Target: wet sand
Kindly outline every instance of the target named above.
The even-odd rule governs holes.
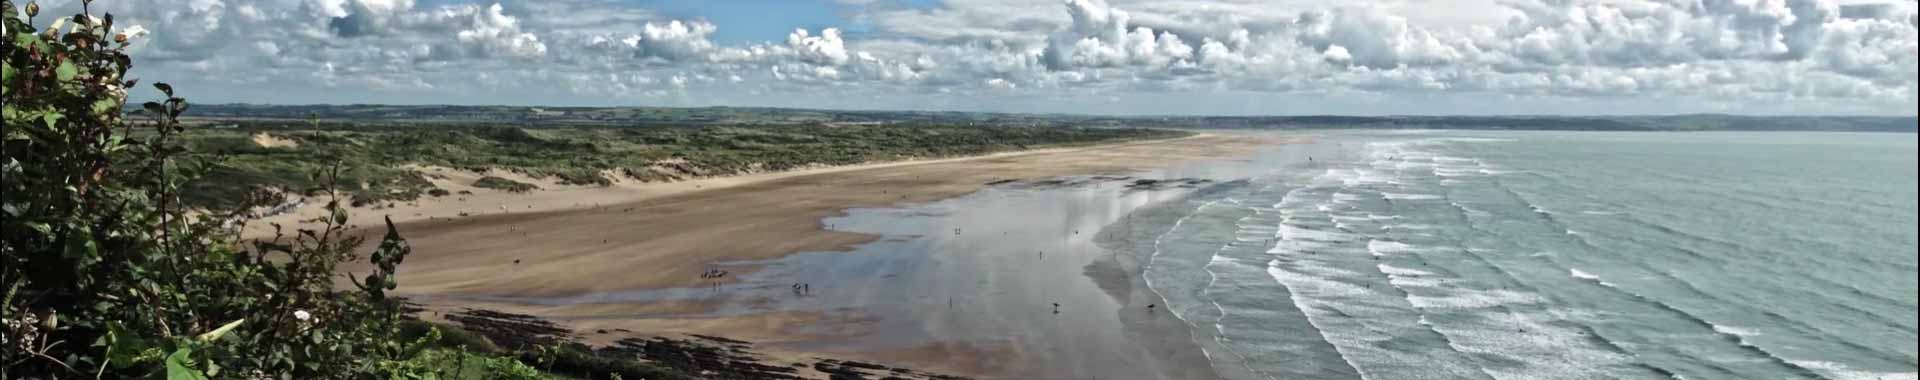
[[[1081,175],[1122,175],[1199,160],[1229,159],[1278,141],[1239,135],[1203,135],[1180,139],[1014,153],[972,158],[888,164],[665,184],[656,190],[632,183],[596,190],[561,189],[516,196],[480,193],[431,205],[355,211],[362,222],[393,214],[416,252],[402,265],[400,293],[439,308],[484,308],[542,316],[580,331],[623,329],[656,334],[707,334],[752,341],[771,354],[798,357],[817,354],[910,365],[921,369],[991,378],[1019,378],[1039,374],[1084,374],[1110,379],[1149,370],[1163,378],[1211,377],[1212,372],[1176,318],[1143,308],[1158,297],[1139,291],[1117,293],[1091,279],[1138,281],[1136,276],[1089,273],[1087,268],[1109,252],[1094,243],[1093,234],[1137,207],[1180,196],[1183,190],[1133,191],[1103,185],[1052,196],[1079,197],[1072,204],[1106,206],[1046,215],[1050,222],[1023,215],[1018,202],[957,221],[932,215],[959,228],[952,239],[926,239],[948,228],[861,213],[927,210],[914,206],[975,193],[995,181]],[[1057,245],[1044,262],[1026,250]],[[790,283],[811,283],[812,294],[793,295]],[[466,217],[434,217],[471,203]],[[700,276],[708,270],[727,270],[718,280]],[[1008,238],[983,238],[996,225]],[[1051,302],[1062,302],[1062,313],[1051,313]]]

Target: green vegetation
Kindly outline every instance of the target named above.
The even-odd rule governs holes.
[[[432,375],[422,379],[447,380],[536,380],[549,378],[544,373],[513,358],[474,353],[455,349],[434,348],[425,350],[406,360],[389,364],[392,372],[426,374]]]
[[[539,189],[535,185],[495,176],[486,176],[475,181],[472,185],[475,187],[500,190],[515,193],[522,193]]]
[[[1920,123],[1915,117],[1835,116],[1746,116],[1711,114],[1623,116],[1343,116],[1314,115],[1286,116],[1104,116],[1053,114],[1017,114],[970,112],[860,111],[733,107],[677,108],[645,107],[590,108],[586,107],[319,105],[298,106],[226,104],[198,107],[191,122],[219,125],[304,122],[310,115],[338,122],[363,123],[397,123],[411,125],[479,125],[672,126],[729,126],[878,123],[924,125],[990,125],[1009,126],[1303,129],[1406,128],[1439,129],[1683,131],[1847,131],[1914,132]]]
[[[650,378],[679,378],[667,370],[635,362],[566,366],[560,363],[608,361],[525,352],[579,352],[525,347],[506,352],[472,333],[408,320],[401,302],[386,295],[397,286],[396,268],[412,250],[391,222],[376,249],[361,253],[362,239],[344,230],[350,219],[343,204],[327,203],[328,215],[309,221],[319,227],[242,244],[222,222],[233,212],[220,209],[189,211],[181,184],[218,171],[218,166],[200,164],[180,136],[189,131],[177,119],[190,105],[165,83],[152,85],[166,100],[140,105],[145,124],[123,120],[130,60],[125,53],[126,37],[115,33],[112,16],[78,15],[53,21],[44,31],[33,26],[39,7],[30,3],[21,13],[11,0],[0,0],[4,25],[4,140],[0,140],[0,269],[0,320],[0,379],[536,379],[553,377],[529,364],[540,364],[584,378],[605,378],[613,372],[659,374]],[[309,191],[329,193],[350,170],[315,160],[285,167],[303,171]],[[339,264],[364,262],[370,269],[343,282]]]
[[[189,156],[214,162],[207,176],[190,184],[188,203],[206,206],[234,206],[260,201],[263,188],[299,193],[314,193],[321,185],[317,179],[303,174],[339,163],[340,178],[357,205],[414,198],[435,193],[433,185],[408,165],[426,165],[477,171],[498,168],[575,185],[606,185],[615,180],[666,181],[831,165],[982,154],[1039,147],[1079,145],[1180,136],[1186,133],[1153,129],[921,125],[795,125],[679,127],[531,127],[380,124],[376,125],[330,125],[310,122],[284,123],[252,123],[229,129],[198,129],[182,135]],[[485,180],[478,186],[515,190],[530,189],[500,180]],[[262,136],[289,143],[282,147],[264,146],[255,139]]]

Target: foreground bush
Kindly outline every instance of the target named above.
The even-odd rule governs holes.
[[[416,354],[423,341],[394,341],[401,312],[384,294],[395,287],[394,270],[410,250],[390,222],[379,246],[364,258],[371,268],[352,281],[355,289],[335,289],[338,264],[364,259],[355,252],[363,241],[342,228],[349,220],[341,205],[331,203],[319,229],[298,231],[266,241],[238,245],[221,212],[189,212],[180,201],[179,184],[193,178],[205,165],[174,160],[184,152],[173,138],[185,129],[175,121],[189,104],[164,83],[152,86],[166,99],[141,106],[146,123],[123,121],[127,91],[137,84],[124,76],[130,65],[126,35],[116,33],[112,15],[43,16],[31,2],[21,12],[11,0],[0,0],[4,13],[4,157],[0,159],[0,211],[5,218],[0,224],[0,286],[5,287],[2,379],[132,379],[147,378],[338,379],[421,378]]]

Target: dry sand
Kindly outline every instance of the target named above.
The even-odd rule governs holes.
[[[354,226],[375,228],[383,216],[393,219],[414,249],[402,267],[400,293],[416,295],[464,294],[512,297],[557,296],[624,290],[695,286],[704,283],[698,275],[713,263],[768,259],[803,251],[832,251],[872,240],[873,236],[824,230],[821,220],[847,209],[937,200],[970,193],[995,180],[1086,174],[1121,173],[1185,160],[1228,157],[1248,151],[1262,143],[1250,136],[1207,134],[1184,138],[1087,147],[1037,150],[974,157],[861,165],[662,183],[620,183],[606,187],[574,187],[499,171],[482,174],[443,168],[423,168],[444,189],[474,193],[398,203],[391,208],[353,208]],[[245,237],[270,237],[273,222],[291,227],[322,212],[312,204],[298,211],[248,222]],[[538,184],[543,190],[519,194],[474,188],[468,184],[485,174]]]
[[[1246,135],[1207,134],[1177,139],[1007,153],[976,157],[863,165],[663,183],[620,183],[607,187],[568,187],[533,178],[513,178],[538,185],[544,189],[519,195],[466,186],[482,174],[439,168],[424,168],[442,188],[473,193],[404,203],[381,209],[354,208],[355,223],[368,228],[384,216],[393,218],[414,249],[401,268],[399,294],[413,296],[441,309],[472,307],[530,314],[565,322],[576,330],[623,329],[656,334],[681,333],[711,334],[764,343],[795,342],[824,338],[794,333],[801,326],[817,334],[861,327],[863,318],[856,309],[830,315],[798,313],[766,313],[720,317],[702,314],[707,305],[693,303],[534,305],[478,301],[491,297],[554,297],[644,289],[698,287],[707,283],[699,274],[715,263],[771,259],[798,252],[841,250],[876,238],[869,235],[830,231],[821,221],[846,209],[932,201],[971,193],[996,180],[1039,178],[1067,175],[1118,174],[1190,160],[1235,157],[1272,142]],[[980,360],[943,360],[954,366],[921,369],[978,374],[977,365],[1018,355],[986,347],[967,346],[872,353],[844,353],[871,359],[939,363],[936,358],[972,357]],[[320,212],[310,205],[296,212],[250,223],[247,236],[265,236],[268,223],[291,224]]]

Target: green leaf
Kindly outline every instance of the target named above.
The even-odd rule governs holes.
[[[78,68],[70,62],[61,62],[57,67],[55,71],[56,73],[57,80],[62,81],[68,81],[73,79],[78,73]]]
[[[166,376],[166,380],[208,380],[206,376],[198,370],[193,368],[193,360],[191,357],[192,349],[188,347],[182,347],[166,357],[165,362]]]
[[[198,339],[204,342],[210,342],[216,340],[225,334],[236,328],[245,321],[243,319],[239,319],[228,323],[214,330],[199,336]]]
[[[126,330],[123,325],[116,321],[110,321],[108,325],[109,329],[107,337],[107,354],[110,364],[116,368],[125,368],[142,361],[144,357],[151,348],[144,339]]]
[[[0,81],[11,83],[16,73],[16,71],[10,63],[0,63]]]
[[[119,103],[118,99],[110,98],[104,98],[95,102],[92,106],[92,111],[96,114],[110,114],[116,112],[119,107]]]
[[[164,93],[166,96],[171,97],[173,96],[173,89],[170,84],[162,82],[158,83],[152,85]]]
[[[85,238],[84,232],[76,232],[74,235],[69,237],[69,242],[66,244],[65,257],[77,259],[82,258],[93,259],[98,256],[98,248],[93,240]]]
[[[58,121],[64,118],[63,114],[56,112],[48,112],[40,116],[47,129],[56,129]]]

